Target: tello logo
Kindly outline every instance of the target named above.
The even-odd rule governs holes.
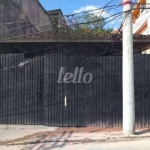
[[[75,69],[74,74],[72,73],[68,73],[64,74],[65,70],[65,68],[61,67],[59,73],[58,79],[58,83],[72,83],[70,82],[75,83],[91,83],[91,82],[93,79],[93,75],[91,73],[87,73],[83,75],[83,67],[80,68],[80,70],[77,66]]]

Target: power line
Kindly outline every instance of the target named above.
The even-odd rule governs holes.
[[[86,22],[76,23],[69,25],[70,26],[81,25],[94,23],[102,21],[107,19],[111,19],[111,18],[119,15],[123,13],[121,12],[119,12],[111,16],[97,20],[93,21],[90,21]],[[55,32],[53,31],[57,31],[58,30],[51,29],[50,30],[42,31],[29,34],[27,34],[23,35],[10,38],[4,39],[0,39],[1,43],[3,40],[8,40],[16,38],[28,36],[33,35],[40,33],[42,33],[51,31]],[[61,28],[68,27],[68,26],[67,26],[65,26]]]
[[[48,17],[44,18],[37,18],[35,19],[35,18],[27,20],[23,20],[15,22],[4,23],[7,24],[8,24],[8,25],[17,23],[22,22],[26,22],[36,20],[37,22],[37,20],[41,20],[51,18],[55,18],[64,17],[73,16],[79,14],[81,14],[87,12],[91,12],[99,10],[106,8],[116,7],[117,6],[117,7],[122,5],[113,5],[114,6],[110,6],[104,7],[106,6],[92,10],[80,12],[80,13],[69,14],[67,15],[53,16],[46,18]]]
[[[31,28],[33,28],[35,27],[31,24],[27,24],[29,25],[26,25],[15,28],[8,30],[7,34],[5,35],[7,36],[11,34],[20,33],[20,29],[25,28],[24,30],[26,30],[26,31]],[[84,18],[81,16],[74,17],[76,16],[74,16],[71,20],[67,18],[65,18],[65,22],[67,23],[68,22],[67,26],[74,24],[73,23],[73,18],[75,20],[79,20],[79,18]],[[102,10],[101,11],[101,15],[100,16],[102,15],[102,12],[106,14],[109,14],[110,16],[113,15],[108,13],[110,12],[107,12],[113,8],[116,10],[113,6],[111,9],[111,6],[108,10],[104,10],[105,8]],[[91,12],[95,12],[94,15],[95,15],[99,13],[100,13],[100,12],[96,11],[98,9],[89,11],[90,13],[87,15],[93,15]],[[46,26],[42,26],[39,28],[47,27],[51,25],[47,25]],[[15,31],[13,30],[19,30],[15,32],[11,32],[13,31]],[[44,22],[39,23],[41,24]],[[58,16],[57,16],[58,18],[60,17]]]
[[[8,67],[6,67],[2,69],[0,69],[0,72],[5,70],[12,69],[17,67],[26,65],[27,63],[27,65],[36,60],[43,58],[48,55],[57,55],[53,53],[55,52],[56,50],[58,54],[59,49],[55,49],[55,50],[49,52],[41,56],[34,58],[21,61],[17,62],[13,65]],[[81,47],[85,46],[86,43],[84,43],[80,48],[81,50]],[[61,45],[56,45],[55,48],[57,46],[58,47]],[[105,52],[100,55],[102,55],[106,52],[108,51],[105,51]],[[65,51],[65,54],[69,52],[68,50],[66,53]],[[105,49],[105,47],[101,47],[104,49]],[[48,48],[43,48],[46,49]],[[43,50],[42,48],[41,50]]]

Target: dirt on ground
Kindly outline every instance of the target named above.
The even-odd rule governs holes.
[[[122,128],[105,128],[91,127],[87,127],[81,128],[83,127],[76,128],[78,127],[73,127],[67,128],[69,127],[65,127],[61,128],[57,128],[56,130],[52,131],[46,131],[38,132],[24,136],[20,138],[17,138],[12,140],[0,141],[0,145],[4,145],[12,143],[17,143],[30,141],[30,144],[32,140],[33,141],[35,141],[31,144],[36,143],[39,143],[45,141],[47,140],[45,139],[49,139],[49,141],[53,139],[57,138],[57,140],[61,139],[67,135],[68,137],[66,138],[70,138],[73,135],[78,135],[78,134],[82,135],[83,134],[88,137],[90,137],[92,135],[103,135],[108,136],[114,133],[119,135],[122,131]],[[88,142],[91,139],[87,139]],[[138,129],[136,130],[140,130],[142,129]],[[148,131],[147,129],[146,131]]]
[[[31,140],[37,138],[41,139],[41,141],[46,139],[48,138],[55,137],[60,135],[64,136],[62,135],[73,133],[81,133],[79,134],[84,133],[84,134],[97,133],[107,133],[109,134],[111,132],[117,132],[123,130],[120,128],[106,128],[90,127],[83,128],[69,127],[71,128],[65,127],[67,128],[58,128],[54,131],[45,131],[39,132],[29,135],[19,138],[12,140],[4,141],[0,141],[0,146],[1,144],[4,145],[10,143],[14,143],[19,142]]]

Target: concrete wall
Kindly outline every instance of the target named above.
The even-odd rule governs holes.
[[[9,37],[21,35],[32,33],[40,31],[52,29],[52,22],[50,19],[48,14],[47,13],[37,0],[0,0],[0,37],[5,36]],[[23,20],[26,20],[25,23]],[[11,24],[6,24],[6,23],[10,23]],[[22,22],[19,21],[21,21],[22,19]]]
[[[34,24],[40,31],[43,30],[48,27],[48,29],[52,29],[52,22],[47,12],[42,6],[39,2],[38,0],[18,0],[16,1],[20,4],[21,8],[22,6],[23,14],[29,18],[30,22]]]
[[[16,4],[9,0],[0,0],[0,35],[4,35],[8,30],[8,29],[12,27],[12,28],[17,27],[14,24],[10,25],[6,25],[5,23],[17,21],[21,18],[21,12],[19,8]]]

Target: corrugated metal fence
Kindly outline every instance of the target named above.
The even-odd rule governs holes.
[[[45,82],[44,102],[45,104],[45,125],[56,126],[99,126],[103,127],[116,126],[121,126],[122,114],[122,108],[121,85],[121,57],[94,57],[90,58],[83,56],[71,56],[67,57],[63,56],[46,56],[45,59],[45,71],[44,69],[45,78],[44,76]],[[83,71],[81,80],[83,81],[83,77],[86,73],[90,73],[93,75],[93,79],[91,83],[67,83],[69,84],[63,83],[58,83],[58,77],[61,67],[65,68],[63,76],[67,73],[71,73],[74,74],[76,67],[83,67]],[[76,80],[77,81],[79,77],[79,72]]]
[[[0,57],[1,66],[0,75],[0,123],[7,124],[40,124],[52,126],[87,126],[110,127],[118,127],[122,126],[122,58],[118,56],[115,57],[111,56],[106,57],[96,56],[89,57],[85,56],[50,55],[42,58],[33,60],[29,65],[22,67],[16,67],[10,68],[8,67],[20,61],[24,60],[23,55],[6,55]],[[136,126],[141,127],[150,127],[150,120],[149,111],[150,107],[149,103],[150,99],[150,55],[134,55],[135,67],[135,96],[136,118]],[[68,73],[75,74],[76,67],[80,68],[83,67],[83,71],[81,80],[83,80],[83,76],[87,73],[91,73],[93,75],[93,79],[91,83],[64,83],[58,83],[58,78],[61,66],[63,67],[62,78]],[[76,81],[78,81],[80,77],[78,71]]]
[[[24,61],[24,55],[22,54],[18,54],[14,55],[10,54],[11,55],[1,55],[0,58],[0,68],[1,66],[0,73],[0,123],[7,124],[43,124],[43,59],[38,59],[32,62],[28,65],[24,67],[18,67],[19,63]]]

